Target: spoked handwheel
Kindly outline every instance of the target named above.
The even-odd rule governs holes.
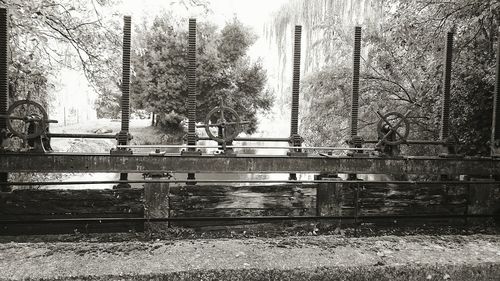
[[[221,105],[214,108],[207,114],[204,127],[207,134],[210,138],[218,142],[226,143],[232,141],[241,131],[241,126],[242,122],[241,119],[235,110],[229,107]],[[218,131],[214,133],[214,127]]]
[[[0,117],[7,118],[7,128],[12,134],[24,140],[36,138],[44,133],[48,120],[48,115],[42,105],[30,100],[21,100],[13,103],[9,108],[6,115]]]
[[[404,115],[398,112],[390,112],[384,115],[377,111],[380,119],[377,125],[377,130],[380,141],[377,144],[377,146],[381,144],[392,145],[398,145],[406,142],[410,131],[410,124],[408,120],[408,116],[411,112],[410,110]]]

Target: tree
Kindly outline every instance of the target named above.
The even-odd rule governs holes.
[[[81,70],[96,90],[109,89],[116,84],[119,71],[119,54],[120,38],[119,17],[110,17],[112,0],[75,1],[69,0],[36,0],[27,2],[16,0],[10,1],[0,0],[0,4],[8,8],[9,12],[9,25],[10,29],[9,38],[10,51],[9,56],[9,93],[11,100],[22,99],[28,96],[32,99],[48,106],[50,97],[50,91],[56,86],[50,84],[50,77],[55,76],[63,68]]]
[[[439,135],[443,71],[444,45],[446,31],[455,28],[455,42],[452,79],[451,133],[462,145],[458,151],[469,154],[487,154],[489,145],[494,74],[495,50],[494,44],[498,41],[498,28],[500,20],[500,4],[496,1],[458,1],[399,1],[390,3],[382,20],[380,30],[369,30],[363,33],[363,64],[361,78],[361,123],[372,125],[377,119],[374,113],[377,109],[383,112],[395,110],[403,113],[411,109],[414,115],[422,118],[412,118],[412,139],[437,139]],[[348,113],[339,111],[335,95],[346,81],[345,76],[349,74],[349,65],[342,67],[329,67],[323,71],[313,74],[304,84],[305,95],[307,100],[315,101],[319,99],[332,101],[320,104],[303,119],[306,125],[313,120],[317,112],[324,112],[337,117],[337,123],[344,124],[349,117]],[[324,135],[333,135],[338,131],[338,127],[330,127]],[[339,93],[343,99],[349,99],[350,90]],[[323,80],[331,80],[326,85],[332,90],[326,91]],[[349,38],[342,38],[341,42],[350,43]],[[374,136],[373,125],[368,134]],[[343,56],[351,56],[346,51]]]
[[[198,24],[197,33],[197,115],[198,121],[203,120],[209,111],[219,104],[219,98],[223,98],[226,105],[235,109],[243,120],[250,120],[250,124],[245,131],[250,134],[256,130],[257,122],[256,115],[259,110],[269,110],[272,100],[270,92],[265,88],[266,74],[259,62],[253,62],[246,56],[246,52],[255,39],[248,29],[241,24],[238,20],[234,19],[219,32],[214,26],[206,23]],[[187,32],[176,26],[168,20],[168,16],[156,17],[149,29],[139,31],[144,41],[143,48],[136,54],[133,64],[135,74],[132,79],[132,99],[134,106],[155,112],[162,127],[168,130],[181,130],[181,121],[185,119],[187,114],[186,101],[188,95],[187,74]]]

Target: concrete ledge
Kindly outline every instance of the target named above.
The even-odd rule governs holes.
[[[500,237],[495,235],[483,235],[461,236],[393,236],[362,238],[348,238],[330,236],[271,238],[191,240],[102,243],[97,242],[61,243],[0,243],[0,280],[243,280],[247,281],[258,280],[497,280],[500,275]]]

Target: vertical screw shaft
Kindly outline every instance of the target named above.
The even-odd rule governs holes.
[[[300,74],[301,47],[301,34],[302,28],[299,24],[295,26],[294,39],[293,72],[292,95],[291,125],[291,135],[298,135],[298,123],[299,101]]]
[[[130,118],[130,64],[131,56],[130,58],[131,46],[131,16],[124,16],[123,41],[123,48],[122,71],[122,92],[121,109],[122,113],[121,128],[122,133],[126,136],[119,139],[119,144],[126,145],[128,142],[128,137]]]
[[[498,145],[497,143],[500,142],[500,31],[497,44],[497,49],[496,72],[496,76],[494,94],[493,110],[492,129],[492,141],[491,139],[492,154],[496,154],[496,150]]]
[[[130,64],[131,56],[130,58],[131,46],[131,16],[124,16],[123,38],[122,71],[122,92],[121,109],[122,113],[121,126],[121,130],[118,136],[118,145],[127,145],[129,140],[130,107]],[[128,174],[126,173],[120,173],[120,180],[128,180]],[[128,184],[124,184],[120,183],[114,188],[128,188],[131,186]]]
[[[6,115],[8,108],[8,44],[8,12],[6,8],[0,8],[0,114]],[[7,120],[3,118],[0,118],[0,131],[7,129]],[[0,182],[8,182],[8,173],[0,173]],[[12,189],[8,186],[1,186],[0,191],[7,192]],[[0,136],[0,143],[4,136]]]
[[[359,100],[359,83],[360,65],[361,33],[361,27],[357,26],[355,28],[354,40],[353,63],[352,93],[351,116],[351,137],[357,136],[358,132]]]
[[[443,87],[442,98],[441,119],[441,123],[440,140],[447,140],[449,136],[449,129],[450,101],[451,79],[452,60],[453,44],[453,40],[454,32],[450,30],[447,34],[445,49],[445,56],[444,60],[445,66],[444,70]]]
[[[8,67],[7,63],[8,59],[7,55],[8,53],[8,37],[7,8],[0,8],[0,114],[5,115],[8,109]],[[0,129],[7,129],[7,120],[1,117],[0,122]]]
[[[196,114],[196,19],[189,19],[188,49],[188,105],[187,103],[188,111],[188,145],[196,145],[196,134],[195,130]]]

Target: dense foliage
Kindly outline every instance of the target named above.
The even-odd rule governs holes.
[[[119,39],[119,27],[115,17],[107,17],[112,0],[81,1],[63,0],[6,1],[2,0],[0,4],[8,8],[10,29],[9,36],[10,51],[9,56],[9,91],[11,99],[18,99],[25,98],[29,95],[35,100],[47,105],[51,89],[55,86],[50,84],[50,75],[57,75],[58,71],[63,68],[78,69],[83,71],[93,86],[100,90],[112,87],[114,82],[112,77],[118,77],[110,70],[114,69],[119,55],[118,48],[121,43]]]
[[[242,119],[252,121],[246,131],[250,133],[255,131],[257,122],[256,115],[259,110],[269,110],[272,100],[269,91],[265,88],[266,74],[259,62],[253,62],[246,56],[246,52],[255,39],[248,29],[235,19],[219,31],[213,25],[198,22],[197,47],[197,121],[202,121],[210,110],[219,104],[219,97],[223,98],[226,105],[235,109],[240,115]],[[167,130],[176,130],[181,129],[181,121],[185,119],[187,114],[186,103],[188,94],[187,71],[187,23],[183,22],[178,26],[170,21],[168,15],[155,18],[151,27],[147,27],[137,32],[142,40],[140,51],[134,57],[133,65],[134,73],[132,80],[132,100],[136,108],[142,108],[156,113],[160,125]]]
[[[454,1],[393,1],[386,4],[385,15],[381,20],[379,28],[367,28],[363,30],[361,82],[361,109],[360,122],[361,126],[374,124],[377,120],[376,111],[386,112],[395,110],[403,113],[411,109],[416,118],[412,118],[412,139],[437,139],[439,135],[444,54],[444,45],[447,31],[454,29],[455,35],[452,81],[451,133],[455,139],[464,144],[459,151],[470,154],[488,154],[491,129],[492,105],[496,45],[498,41],[498,30],[500,19],[500,2],[479,0],[458,0]],[[305,81],[303,87],[305,105],[301,127],[307,140],[314,143],[329,141],[338,143],[347,135],[345,131],[348,126],[350,98],[351,61],[340,59],[329,64],[322,70],[311,75]],[[352,58],[352,33],[347,34],[341,29],[325,21],[322,28],[336,35],[332,40],[337,43],[336,53],[337,57]],[[361,134],[369,138],[374,138],[374,126],[362,128]]]

